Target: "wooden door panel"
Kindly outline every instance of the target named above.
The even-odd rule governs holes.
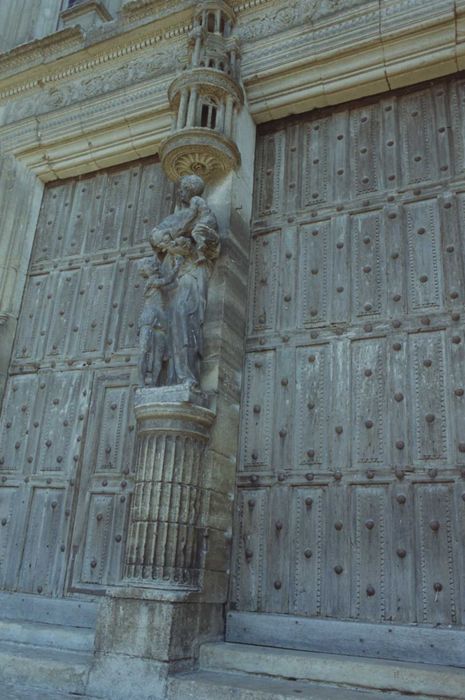
[[[52,294],[55,301],[53,309],[50,314],[49,319],[49,327],[45,351],[45,355],[51,358],[62,357],[71,350],[70,343],[75,336],[71,328],[71,323],[73,322],[75,306],[78,298],[81,282],[81,272],[79,268],[63,271],[50,275],[51,280],[53,280],[53,290]]]
[[[17,360],[29,361],[42,359],[44,350],[47,327],[47,306],[50,305],[44,301],[52,298],[52,280],[48,274],[40,274],[29,278],[26,288],[16,337],[14,354]]]
[[[263,569],[268,529],[267,525],[269,489],[259,489],[247,488],[240,491],[239,496],[238,511],[240,515],[240,529],[236,534],[236,554],[232,598],[234,605],[250,611],[263,609]]]
[[[145,288],[137,273],[137,262],[151,252],[146,242],[149,229],[172,208],[173,186],[164,179],[159,163],[147,160],[45,188],[0,422],[0,587],[58,597],[71,590],[94,593],[120,581],[132,487],[132,455],[135,423],[130,408],[138,357],[137,317]]]
[[[399,480],[391,485],[389,496],[389,506],[390,513],[387,519],[387,540],[386,557],[390,562],[389,575],[386,579],[385,585],[386,595],[386,620],[402,623],[410,622],[413,616],[411,612],[416,610],[416,600],[415,575],[411,572],[415,564],[415,536],[413,524],[415,516],[414,505],[414,484]]]
[[[368,214],[355,215],[351,217],[351,245],[353,258],[351,262],[352,277],[352,319],[385,315],[386,296],[385,271],[386,267],[384,237],[382,227],[382,211],[375,211]]]
[[[72,190],[68,181],[66,184],[61,183],[54,188],[46,198],[47,206],[42,207],[40,214],[35,237],[32,258],[37,263],[48,261],[61,257],[62,251],[64,233],[67,229],[67,221],[69,214],[69,200],[72,195]]]
[[[352,421],[352,468],[362,469],[366,465],[384,465],[387,461],[387,452],[388,442],[386,432],[386,365],[387,345],[386,338],[356,340],[351,345],[351,358],[350,375],[352,379],[351,391],[353,404]]]
[[[132,410],[131,390],[135,383],[134,371],[116,372],[110,370],[98,372],[94,375],[89,421],[79,492],[76,521],[73,535],[72,550],[73,561],[71,587],[75,590],[86,590],[87,585],[91,591],[96,586],[116,583],[122,577],[123,556],[128,524],[128,518],[132,489],[134,434],[135,421]]]
[[[350,616],[351,596],[351,560],[352,550],[350,544],[351,540],[350,515],[350,505],[345,488],[329,488],[327,493],[326,508],[322,514],[325,525],[324,551],[321,569],[322,587],[321,614],[326,617],[346,617]]]
[[[417,617],[420,622],[438,623],[447,618],[453,623],[457,622],[457,582],[454,561],[454,539],[452,509],[452,484],[417,484],[415,488],[415,508],[416,548],[415,555],[419,565],[419,576],[417,582]]]
[[[446,396],[447,393],[445,351],[446,340],[444,330],[418,335],[411,335],[408,340],[409,346],[408,353],[412,363],[410,370],[411,382],[412,433],[413,443],[413,464],[419,464],[427,462],[433,465],[448,464],[448,448],[449,444],[447,418],[449,413]]]
[[[465,338],[463,328],[465,288],[463,233],[465,229],[465,79],[459,77],[261,126],[257,142],[249,294],[249,317],[243,390],[232,605],[241,610],[382,622],[465,625],[463,614],[463,537],[465,458]],[[261,506],[246,507],[250,499]]]
[[[305,125],[303,132],[303,162],[302,193],[302,207],[309,207],[326,202],[330,195],[329,187],[330,153],[328,146],[328,135],[330,119],[320,119],[314,123]]]
[[[80,545],[83,549],[82,556],[79,560],[81,566],[76,573],[78,580],[76,587],[79,583],[88,584],[112,584],[121,579],[122,571],[123,544],[127,527],[127,509],[121,501],[121,496],[117,496],[113,493],[91,493],[88,498],[87,513],[87,527]]]
[[[409,310],[413,312],[421,310],[442,309],[443,301],[440,256],[440,234],[438,209],[436,200],[424,200],[424,201],[405,205],[405,223],[408,242],[408,288]]]
[[[329,266],[330,230],[330,221],[324,221],[314,225],[305,225],[299,228],[298,254],[300,263],[296,272],[297,288],[296,292],[297,318],[297,326],[301,328],[313,325],[320,325],[329,319],[329,309],[328,305],[329,299],[330,270]]]
[[[433,130],[435,126],[434,113],[431,91],[427,89],[400,97],[398,103],[398,120],[402,146],[399,150],[401,161],[402,184],[406,186],[432,180],[438,171],[434,156],[434,149],[430,146],[435,142],[435,138]]]
[[[241,451],[240,470],[246,470],[270,471],[271,467],[273,436],[274,414],[275,405],[274,400],[275,369],[276,361],[274,351],[248,354],[245,372],[247,388],[243,409],[247,417],[243,424],[240,441]]]
[[[31,451],[34,455],[32,466],[32,473],[38,475],[53,474],[53,478],[69,478],[73,476],[80,456],[87,417],[90,391],[90,378],[77,371],[64,373],[43,372],[39,374],[38,394],[36,400],[35,412],[37,420],[32,424],[33,429],[38,422],[36,441],[31,435],[29,440],[34,440]]]
[[[290,561],[292,565],[289,572],[290,580],[289,589],[289,613],[303,615],[321,615],[322,595],[324,584],[322,576],[326,535],[323,514],[327,509],[327,489],[312,486],[292,488],[290,518],[291,528]]]
[[[312,467],[319,469],[326,469],[330,468],[329,459],[329,446],[328,423],[330,416],[326,400],[325,391],[328,385],[331,368],[331,349],[329,345],[313,345],[310,349],[306,347],[297,347],[296,353],[295,413],[294,422],[295,447],[294,458],[294,469],[310,471]]]
[[[18,586],[21,591],[33,593],[43,593],[47,595],[57,595],[62,591],[66,569],[66,563],[67,541],[69,533],[69,513],[67,514],[67,490],[66,486],[53,488],[36,485],[30,489],[30,499],[27,505],[28,518],[25,524],[25,538],[19,575]]]
[[[386,581],[391,578],[385,568],[391,565],[391,557],[386,556],[391,533],[391,523],[388,517],[388,489],[386,485],[372,486],[352,486],[351,498],[352,502],[352,515],[351,526],[353,534],[352,551],[352,565],[351,618],[386,620],[386,600],[388,592],[386,588]]]
[[[271,231],[265,235],[257,237],[254,243],[256,251],[254,272],[251,278],[249,297],[251,301],[249,309],[249,332],[276,328],[277,315],[279,280],[279,252],[280,244],[278,231]]]
[[[278,488],[271,491],[268,506],[268,517],[265,523],[267,530],[265,561],[263,580],[263,609],[281,613],[288,613],[290,581],[289,553],[293,534],[290,527],[290,515],[289,490],[285,488]]]
[[[130,260],[125,264],[121,263],[118,271],[122,280],[122,298],[118,307],[119,311],[113,312],[118,324],[116,350],[122,353],[133,350],[138,347],[137,323],[144,301],[144,283],[139,273],[138,266],[139,260]]]
[[[8,581],[12,558],[17,559],[15,532],[18,526],[18,521],[17,514],[20,510],[21,506],[21,490],[17,483],[7,487],[5,485],[0,491],[0,586],[4,587]]]

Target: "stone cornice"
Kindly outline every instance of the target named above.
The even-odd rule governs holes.
[[[299,27],[279,33],[279,42],[272,36],[244,45],[242,70],[250,109],[258,123],[364,96],[434,78],[463,69],[465,64],[465,2],[449,0],[394,0],[385,2],[381,8],[378,0],[369,0],[344,14],[328,18],[309,28]]]
[[[84,35],[79,27],[73,27],[64,29],[53,34],[16,47],[6,53],[0,54],[0,85],[9,77],[18,74],[35,65],[44,64],[71,53],[82,49],[84,42]]]

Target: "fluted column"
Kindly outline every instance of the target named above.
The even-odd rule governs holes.
[[[201,39],[201,35],[197,35],[195,39],[194,51],[193,52],[192,65],[195,67],[199,65],[200,61],[200,55],[202,42]]]
[[[225,107],[223,101],[219,106],[217,114],[216,125],[216,130],[220,132],[220,133],[224,133],[225,110]]]
[[[233,114],[234,102],[232,96],[228,95],[226,99],[225,123],[224,131],[227,136],[231,138],[232,132],[232,126]]]
[[[190,127],[194,126],[195,121],[195,117],[197,105],[197,89],[198,88],[194,87],[190,89],[189,104],[187,114],[186,127]]]
[[[203,496],[202,483],[203,455],[215,414],[203,405],[201,397],[183,387],[141,388],[135,392],[135,408],[138,436],[136,463],[135,491],[131,511],[131,518],[126,561],[126,579],[151,581],[151,583],[197,586],[203,538],[202,533]]]

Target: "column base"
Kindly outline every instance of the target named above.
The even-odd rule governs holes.
[[[192,669],[201,644],[210,640],[221,640],[224,634],[223,607],[222,603],[209,603],[190,600],[194,591],[138,587],[132,584],[108,591],[108,596],[102,601],[97,622],[94,663],[89,678],[88,693],[119,700],[136,697],[140,700],[165,700],[168,677],[176,672]]]

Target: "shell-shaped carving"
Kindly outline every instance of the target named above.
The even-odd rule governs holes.
[[[179,174],[188,174],[193,173],[203,177],[217,169],[219,164],[216,158],[211,154],[193,151],[188,153],[181,153],[175,160],[175,165],[176,169]]]
[[[193,174],[199,175],[207,181],[219,179],[238,166],[240,162],[240,154],[234,142],[223,135],[209,129],[201,128],[185,129],[168,137],[162,144],[160,151],[160,156],[165,173],[171,179],[176,181],[184,175]]]

